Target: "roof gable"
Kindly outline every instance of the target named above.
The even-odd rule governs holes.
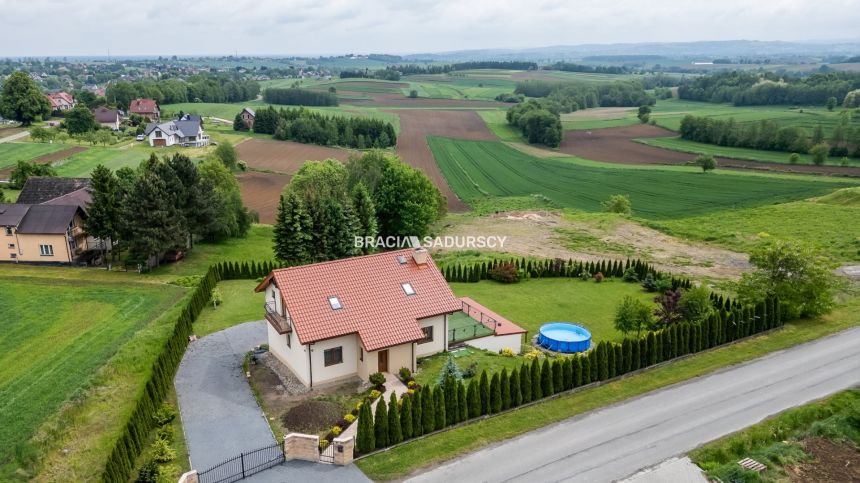
[[[46,205],[31,205],[17,229],[18,233],[25,234],[65,234],[76,213],[84,214],[80,207],[76,205]]]
[[[90,180],[86,178],[44,177],[36,177],[32,176],[27,179],[17,200],[18,204],[40,204],[63,196],[81,189],[90,187]]]
[[[461,306],[442,275],[428,255],[426,264],[418,265],[411,256],[413,250],[407,249],[277,270],[273,271],[256,290],[261,291],[273,281],[278,287],[300,342],[305,344],[353,333],[357,333],[365,350],[372,351],[399,344],[420,340],[424,337],[417,320],[460,310]],[[333,309],[329,297],[337,297],[342,308]],[[414,295],[406,295],[403,283],[409,283],[414,289]],[[399,256],[405,257],[405,264],[398,261]]]

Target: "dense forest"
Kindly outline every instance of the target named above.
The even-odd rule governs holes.
[[[579,109],[597,107],[634,107],[654,104],[654,98],[648,95],[641,83],[630,81],[619,81],[596,84],[586,83],[537,80],[525,80],[517,83],[515,93],[530,97],[545,98],[555,105],[555,109],[561,112],[572,112]]]
[[[806,77],[780,76],[771,72],[759,73],[740,72],[734,71],[699,77],[679,88],[678,95],[682,99],[719,103],[730,103],[737,105],[825,105],[830,98],[835,98],[838,104],[843,101],[848,92],[860,88],[860,73],[835,72],[827,73],[816,73]]]
[[[765,150],[805,153],[810,152],[813,147],[826,143],[831,156],[849,156],[860,157],[860,125],[851,126],[849,113],[845,112],[840,123],[834,129],[829,138],[826,138],[820,125],[810,134],[800,127],[792,126],[782,126],[777,122],[772,120],[744,123],[737,122],[734,118],[718,119],[688,115],[683,118],[680,128],[681,137],[688,140],[724,146],[741,147]]]
[[[263,100],[268,103],[286,105],[319,106],[338,106],[338,101],[336,94],[329,92],[314,91],[310,90],[295,88],[273,88],[269,87],[263,92]]]
[[[380,120],[362,117],[329,116],[302,108],[285,108],[277,109],[271,107],[257,110],[253,128],[254,132],[272,134],[274,138],[313,144],[334,146],[335,145],[361,149],[370,148],[387,148],[395,145],[397,138],[393,125]],[[243,129],[244,124],[238,114],[234,129]]]
[[[530,144],[543,144],[550,147],[558,147],[562,138],[562,126],[559,112],[555,105],[545,99],[532,99],[511,107],[506,114],[507,123],[517,126]]]
[[[186,81],[175,79],[170,79],[158,81],[146,80],[131,82],[121,80],[108,85],[105,95],[108,103],[115,104],[123,109],[127,109],[131,100],[138,98],[149,98],[154,99],[160,104],[195,102],[226,103],[247,101],[256,98],[260,91],[260,85],[255,81],[220,75],[197,75],[191,77]]]
[[[623,66],[618,66],[590,65],[571,63],[560,61],[542,68],[546,70],[551,70],[571,72],[593,73],[610,74],[622,74],[628,72],[627,68]]]

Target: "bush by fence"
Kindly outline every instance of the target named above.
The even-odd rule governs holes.
[[[107,461],[100,481],[109,482],[125,482],[129,480],[137,458],[145,447],[148,433],[157,424],[154,417],[167,393],[192,331],[192,324],[203,308],[207,305],[212,290],[219,280],[219,272],[214,266],[209,269],[189,298],[174,326],[173,333],[165,343],[152,368],[150,376],[131,413]]]

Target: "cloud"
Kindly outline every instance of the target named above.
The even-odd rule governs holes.
[[[120,0],[0,0],[0,56],[37,55],[102,55],[109,49],[116,55],[177,55],[238,53],[247,54],[306,55],[358,52],[414,53],[483,48],[514,48],[591,43],[748,39],[769,40],[792,40],[857,38],[860,21],[860,0],[772,0],[764,3],[745,0],[704,1],[654,0],[616,0],[609,2],[574,0],[335,0],[151,0],[147,2]]]

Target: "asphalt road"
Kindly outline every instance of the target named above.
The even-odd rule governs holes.
[[[607,482],[626,477],[642,469],[693,449],[702,444],[742,429],[776,413],[860,384],[860,328],[854,328],[829,337],[808,343],[706,376],[673,386],[612,406],[585,414],[468,455],[414,477],[411,481],[466,481],[470,482],[489,481],[555,482],[562,481]]]

